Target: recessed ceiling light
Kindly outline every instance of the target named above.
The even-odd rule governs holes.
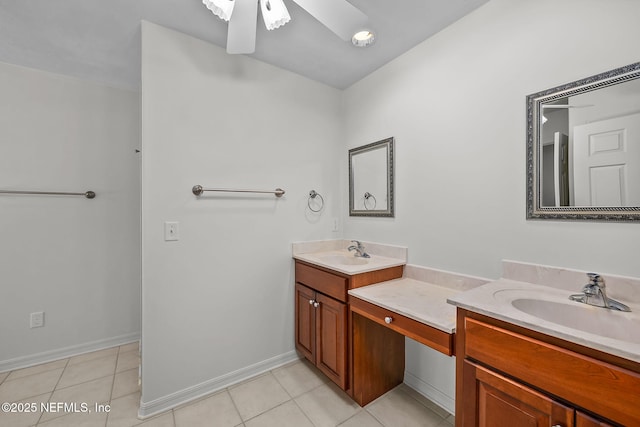
[[[367,30],[357,32],[357,33],[353,35],[352,40],[353,45],[357,47],[365,47],[370,45],[374,42],[375,38],[374,34]]]

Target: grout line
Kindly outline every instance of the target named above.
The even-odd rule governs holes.
[[[272,374],[276,381],[285,392],[290,398],[291,401],[294,397],[292,395],[283,384],[279,381],[277,376],[273,374],[273,370],[270,370],[272,371],[268,371]]]
[[[237,414],[243,425],[244,425],[244,421],[235,401],[229,390],[229,387],[228,387],[223,390],[228,394],[228,395],[235,409]]]
[[[58,385],[60,382],[66,370],[69,365],[69,362],[70,358],[67,358],[65,365],[56,383],[53,388],[53,389],[50,393],[49,398],[46,403],[50,403],[54,393],[57,389]],[[39,424],[45,412],[41,412],[35,425]],[[51,419],[54,419],[59,417],[55,417]]]
[[[39,375],[59,369],[64,369],[68,364],[69,358],[63,358],[56,361],[48,362],[43,363],[39,365],[35,365],[11,371],[7,371],[7,377],[2,381],[0,381],[0,385],[4,383],[7,383],[31,377],[35,375]],[[59,366],[55,368],[48,369],[43,371],[21,376],[17,378],[10,379],[11,373],[33,368],[51,363],[59,362],[62,360],[66,360],[65,366]]]
[[[315,424],[310,418],[308,414],[304,410],[298,403],[295,399],[292,399],[293,402],[298,408],[305,417],[306,418],[308,419],[311,424],[315,426]]]

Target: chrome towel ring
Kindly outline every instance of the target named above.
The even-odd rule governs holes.
[[[367,192],[365,192],[364,195],[364,199],[365,199],[364,203],[363,203],[366,210],[372,210],[376,208],[377,202],[376,198],[371,193]],[[366,202],[370,199],[373,199],[373,207],[371,208],[368,207]]]
[[[309,209],[313,212],[319,212],[323,209],[324,205],[324,200],[322,196],[317,192],[315,190],[311,190],[309,193],[308,205]],[[316,197],[319,197],[320,201],[320,206],[317,210],[312,207],[311,205],[311,201],[316,199]]]

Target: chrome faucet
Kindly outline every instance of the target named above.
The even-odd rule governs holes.
[[[569,299],[579,302],[599,307],[626,312],[631,312],[630,307],[606,296],[606,288],[604,280],[598,273],[586,273],[590,281],[583,288],[581,294],[570,295]]]
[[[360,242],[356,240],[352,240],[351,242],[355,244],[348,247],[348,251],[357,251],[354,255],[355,257],[370,258],[370,255],[368,254],[364,251],[365,247]]]

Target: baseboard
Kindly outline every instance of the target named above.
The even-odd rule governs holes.
[[[141,400],[138,416],[141,420],[171,409],[188,402],[198,399],[255,376],[300,359],[296,351],[291,351],[249,366],[187,388],[149,402],[145,402]]]
[[[404,383],[437,405],[451,414],[455,414],[455,400],[409,372],[405,371],[404,378]]]
[[[0,361],[0,372],[11,371],[49,362],[103,349],[126,344],[140,340],[140,332],[133,333],[109,338],[76,345],[21,357]]]

